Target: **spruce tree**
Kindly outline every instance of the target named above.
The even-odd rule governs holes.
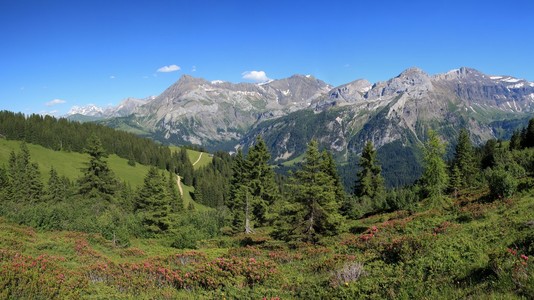
[[[178,189],[177,184],[177,177],[174,173],[169,171],[168,174],[167,179],[167,183],[168,193],[170,197],[172,211],[174,212],[178,212],[183,210],[184,208],[183,201]]]
[[[468,131],[466,129],[462,129],[459,134],[458,141],[456,146],[453,160],[452,165],[458,168],[459,173],[462,174],[460,187],[466,187],[472,185],[475,180],[475,176],[477,171],[477,167],[475,159],[474,150],[470,140]]]
[[[170,211],[170,196],[168,192],[168,187],[166,179],[164,175],[160,174],[157,168],[151,167],[144,179],[144,184],[139,190],[136,202],[136,212],[141,214],[142,223],[149,234],[155,234],[162,233],[168,230],[170,226],[170,221],[168,215]]]
[[[47,188],[45,197],[46,201],[54,203],[60,202],[66,200],[67,196],[67,191],[68,187],[65,181],[60,177],[55,169],[52,166],[49,173],[50,175]]]
[[[365,203],[369,201],[371,202],[371,206],[373,210],[380,210],[386,208],[385,193],[385,185],[384,180],[381,174],[381,168],[378,163],[376,151],[371,141],[368,141],[364,147],[359,162],[359,170],[357,174],[357,179],[355,184],[354,193],[360,200],[360,201]]]
[[[529,148],[534,147],[534,118],[533,118],[529,120],[529,124],[528,125],[523,131],[521,144],[523,148]]]
[[[43,194],[43,185],[41,179],[41,175],[37,164],[31,162],[30,154],[27,145],[23,142],[20,146],[20,151],[17,155],[13,150],[10,154],[8,165],[8,172],[9,184],[7,191],[8,199],[15,201],[24,201],[33,203],[40,201]]]
[[[243,231],[248,234],[252,232],[251,220],[252,216],[252,209],[250,193],[248,182],[249,175],[247,173],[250,169],[247,165],[248,161],[245,160],[241,149],[238,149],[237,153],[235,156],[232,168],[233,172],[230,189],[230,200],[227,205],[232,213],[232,227],[235,232],[241,232]]]
[[[339,233],[344,219],[338,212],[340,206],[336,199],[336,189],[333,178],[324,172],[324,164],[322,156],[318,150],[318,141],[312,140],[309,144],[306,152],[304,161],[300,170],[296,171],[289,184],[290,194],[289,202],[285,206],[277,223],[274,235],[289,241],[296,241],[317,243],[321,237],[334,235]]]
[[[117,189],[117,182],[111,169],[109,169],[106,159],[107,155],[99,139],[94,134],[87,140],[87,146],[84,152],[90,155],[90,161],[86,163],[86,167],[83,171],[83,176],[78,180],[79,190],[79,194],[86,196],[100,198],[107,200],[111,200]]]
[[[249,233],[253,232],[253,221],[259,225],[266,225],[271,218],[272,210],[268,210],[274,205],[278,196],[278,189],[275,180],[274,172],[268,162],[270,158],[270,154],[261,136],[258,136],[255,145],[251,147],[246,158],[243,155],[242,151],[238,150],[233,163],[233,175],[230,188],[230,199],[228,206],[232,213],[232,226],[236,232],[242,232]]]
[[[343,209],[347,202],[347,196],[340,177],[338,173],[337,167],[334,159],[331,153],[323,149],[322,155],[323,171],[333,179],[333,183],[335,188],[336,197],[336,201],[340,204],[340,212],[346,211]]]
[[[257,136],[255,145],[250,149],[247,158],[247,163],[248,173],[247,184],[250,188],[251,195],[254,199],[253,204],[253,213],[259,225],[266,225],[268,221],[269,207],[275,203],[278,193],[275,181],[274,173],[268,162],[270,158],[270,154],[264,141],[261,136]]]
[[[428,139],[423,150],[424,157],[423,158],[423,167],[424,169],[421,180],[424,191],[433,204],[443,199],[442,198],[443,192],[448,185],[448,177],[446,164],[443,158],[445,151],[445,145],[440,140],[436,132],[432,130],[429,130],[428,135]]]

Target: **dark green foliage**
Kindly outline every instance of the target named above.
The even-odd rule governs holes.
[[[175,169],[175,171],[182,179],[184,184],[190,186],[193,184],[194,168],[188,156],[186,148],[182,147],[179,152],[173,154],[173,161],[177,162]]]
[[[496,139],[489,139],[485,144],[483,148],[479,150],[480,162],[481,169],[492,168],[495,164],[495,159],[494,155],[495,151],[499,144]]]
[[[343,218],[339,213],[340,203],[337,202],[336,195],[336,188],[333,178],[324,172],[324,163],[321,155],[318,149],[317,141],[313,140],[309,143],[306,153],[305,159],[300,170],[296,171],[294,175],[290,180],[289,188],[290,192],[288,201],[283,207],[279,218],[276,223],[275,237],[294,242],[307,242],[316,243],[323,237],[337,234],[342,230]]]
[[[86,141],[92,136],[98,136],[105,151],[110,154],[115,154],[131,161],[130,163],[137,162],[146,165],[152,165],[169,170],[180,167],[181,162],[174,158],[169,148],[146,138],[141,138],[131,133],[115,130],[111,128],[93,123],[84,123],[72,122],[66,119],[57,119],[53,117],[34,114],[27,116],[21,113],[15,113],[7,111],[0,111],[0,134],[9,140],[22,140],[33,144],[37,144],[49,149],[66,151],[83,152],[87,146]],[[193,178],[182,175],[186,183]]]
[[[528,125],[522,132],[521,137],[521,146],[524,148],[529,148],[534,147],[534,118],[531,118]]]
[[[487,179],[490,190],[490,196],[495,199],[509,198],[516,192],[517,186],[517,181],[510,173],[506,171],[502,168],[497,168],[497,169],[489,171],[489,174],[487,175]]]
[[[252,221],[259,225],[266,225],[270,218],[272,211],[269,210],[276,201],[279,191],[275,182],[274,172],[268,163],[270,155],[262,138],[258,135],[255,145],[249,149],[248,155],[244,157],[240,149],[234,160],[232,169],[233,173],[230,190],[230,200],[227,204],[231,211],[233,216],[232,221],[232,226],[236,232],[252,233]]]
[[[437,204],[437,201],[441,200],[444,191],[447,187],[449,178],[447,172],[446,164],[443,158],[445,151],[444,144],[440,141],[438,136],[433,130],[429,130],[428,135],[428,139],[423,150],[424,154],[424,171],[421,180],[423,189],[425,196],[429,198],[432,203]]]
[[[193,185],[195,189],[195,192],[193,196],[195,201],[210,207],[216,208],[221,207],[229,200],[229,184],[232,174],[231,163],[232,165],[232,158],[228,153],[222,152],[216,152],[213,156],[212,163],[194,172]]]
[[[26,144],[22,143],[20,146],[20,151],[17,155],[15,152],[11,152],[8,167],[8,185],[6,189],[6,194],[7,198],[13,201],[34,203],[40,201],[43,195],[43,186],[39,169],[37,164],[31,162],[30,154]]]
[[[376,157],[376,151],[371,141],[367,141],[363,150],[358,164],[359,168],[357,175],[357,179],[355,183],[354,194],[359,198],[361,203],[370,203],[371,210],[382,210],[386,209],[384,180],[381,174],[381,168]]]
[[[510,139],[509,148],[511,150],[520,150],[522,147],[521,142],[522,144],[522,136],[520,131],[514,131]]]
[[[155,167],[152,167],[145,177],[143,186],[140,188],[135,204],[135,210],[141,217],[143,225],[148,234],[157,234],[162,233],[168,230],[170,226],[170,221],[169,217],[170,209],[170,198],[168,186],[165,176],[160,173]]]
[[[107,155],[99,139],[95,136],[91,136],[87,142],[87,147],[84,151],[91,156],[86,168],[83,171],[83,176],[78,181],[79,193],[84,196],[94,198],[99,198],[107,200],[111,200],[117,189],[117,182],[112,171],[109,168],[105,159]]]
[[[65,177],[59,177],[59,176],[53,166],[50,170],[50,177],[48,183],[47,189],[45,195],[45,201],[48,202],[55,203],[63,201],[66,201],[69,195],[70,185],[70,181]]]
[[[457,144],[455,148],[454,157],[452,163],[451,175],[454,168],[458,168],[457,173],[462,176],[454,179],[460,179],[460,187],[465,187],[469,186],[473,184],[475,180],[475,176],[478,170],[475,158],[474,151],[473,147],[469,138],[469,134],[466,129],[462,129],[459,135]]]
[[[180,197],[179,191],[177,185],[177,176],[171,172],[168,172],[167,181],[167,186],[168,192],[170,199],[170,203],[172,212],[178,212],[183,211],[184,207],[183,201],[181,195]]]

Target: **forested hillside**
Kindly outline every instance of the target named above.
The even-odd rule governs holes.
[[[333,156],[314,140],[309,141],[305,154],[288,176],[275,175],[267,145],[260,135],[246,153],[239,151],[233,156],[218,151],[205,166],[194,169],[185,149],[175,151],[147,140],[92,124],[82,124],[33,115],[29,116],[2,112],[0,132],[4,138],[23,141],[0,167],[0,298],[106,298],[277,299],[320,299],[518,298],[534,298],[534,270],[531,265],[534,250],[534,119],[508,141],[490,140],[481,147],[475,147],[467,130],[460,131],[451,159],[445,159],[445,142],[431,129],[426,129],[426,138],[422,144],[422,174],[413,185],[390,189],[386,187],[379,156],[372,142],[368,141],[354,164],[350,193],[346,192]],[[51,162],[49,170],[41,170],[42,160],[29,152],[30,143],[45,145],[62,155],[70,151],[82,151],[84,159],[77,174],[61,175]],[[128,153],[123,163],[133,168],[146,155],[147,166],[134,168],[143,179],[136,187],[120,179],[111,167],[109,154],[129,150],[138,154]],[[194,187],[193,202],[186,203],[179,190],[177,173],[184,178],[180,181]],[[77,135],[86,135],[82,142]]]

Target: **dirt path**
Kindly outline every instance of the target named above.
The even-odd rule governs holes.
[[[200,154],[197,160],[192,164],[193,166],[197,164],[200,160],[203,154],[203,152],[200,152]]]
[[[181,183],[181,178],[178,174],[177,176],[177,185],[179,190],[180,196],[184,197],[183,196],[183,191]]]

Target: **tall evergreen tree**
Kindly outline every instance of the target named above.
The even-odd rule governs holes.
[[[466,187],[470,185],[474,182],[477,171],[477,167],[473,147],[469,138],[469,134],[466,129],[462,129],[459,134],[458,141],[456,146],[453,160],[452,165],[457,167],[460,174],[462,174],[461,181],[461,187]]]
[[[46,192],[45,197],[47,201],[55,203],[67,200],[67,194],[68,186],[65,181],[65,180],[60,177],[55,169],[52,167],[50,170],[49,175],[50,175]]]
[[[448,177],[446,164],[443,158],[445,151],[445,145],[440,140],[436,132],[432,130],[428,130],[428,139],[423,150],[424,157],[423,158],[423,165],[424,171],[421,180],[426,195],[435,205],[435,201],[441,200],[443,192],[448,185]]]
[[[141,213],[142,219],[142,223],[149,234],[156,234],[164,232],[168,230],[170,226],[170,220],[168,216],[170,209],[170,196],[168,192],[168,186],[165,178],[155,167],[151,167],[145,177],[143,186],[140,188],[136,202],[136,212]]]
[[[528,125],[523,131],[521,144],[523,148],[529,148],[534,147],[534,118],[533,118],[529,120],[529,124]]]
[[[101,198],[106,200],[110,200],[117,190],[117,181],[111,169],[109,169],[106,159],[107,155],[99,139],[94,134],[88,139],[85,151],[90,156],[90,160],[86,163],[86,167],[83,171],[83,176],[78,181],[79,189],[79,193],[86,196]]]
[[[168,174],[167,179],[167,183],[168,193],[170,198],[172,211],[176,212],[181,211],[184,209],[183,205],[184,207],[183,201],[178,189],[177,184],[177,177],[174,173],[169,171]]]
[[[323,149],[322,155],[323,171],[333,179],[333,184],[335,188],[336,197],[336,201],[341,204],[341,212],[343,207],[347,201],[347,196],[340,177],[338,173],[337,167],[334,159],[331,153]]]
[[[357,179],[355,184],[354,193],[363,203],[370,201],[371,203],[372,209],[376,210],[385,209],[386,204],[385,197],[385,185],[384,180],[381,174],[381,168],[378,163],[376,151],[371,141],[368,141],[365,145],[359,161],[359,170],[357,175]]]
[[[270,154],[262,137],[258,135],[254,146],[250,148],[247,158],[247,168],[249,168],[248,173],[247,184],[250,189],[251,195],[255,200],[253,203],[253,213],[257,221],[261,225],[266,225],[268,220],[268,207],[274,204],[278,194],[274,173],[268,162],[270,158]]]
[[[232,226],[237,233],[243,230],[246,234],[253,231],[252,220],[260,225],[265,225],[269,222],[272,205],[276,202],[278,191],[273,170],[269,164],[270,154],[264,141],[261,136],[257,136],[255,145],[251,147],[246,159],[240,149],[234,159],[232,168],[233,174],[230,191],[230,200],[228,206],[232,213]]]
[[[343,221],[343,217],[339,213],[339,204],[336,200],[336,189],[333,178],[324,172],[324,164],[322,156],[318,150],[318,142],[314,140],[309,143],[301,169],[297,171],[290,180],[290,201],[284,207],[280,217],[276,224],[275,236],[291,241],[297,241],[317,243],[321,237],[326,236],[334,235],[340,232]]]
[[[7,191],[8,198],[14,201],[36,202],[40,201],[43,193],[43,185],[41,179],[41,175],[37,164],[31,162],[30,153],[26,143],[22,142],[20,146],[20,151],[17,155],[13,150],[10,154],[8,165],[8,172],[9,184]]]
[[[522,147],[522,138],[521,131],[514,131],[511,137],[509,144],[509,150],[520,150]]]

